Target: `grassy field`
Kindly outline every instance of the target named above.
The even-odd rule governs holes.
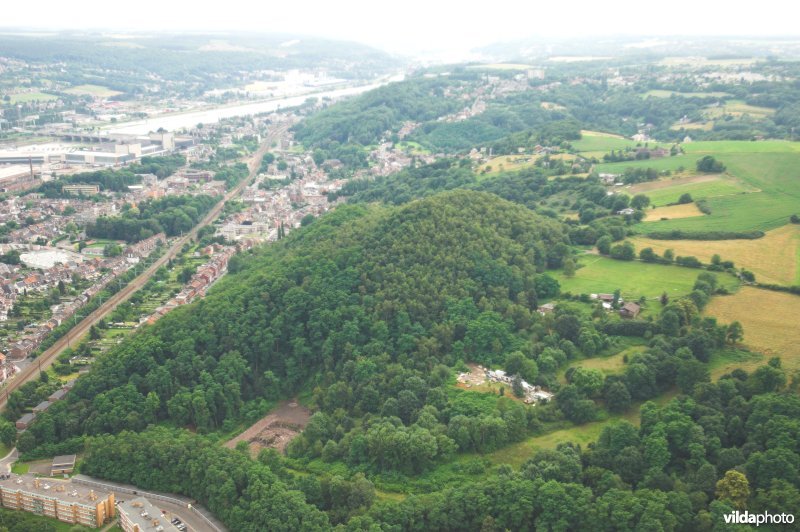
[[[674,95],[677,96],[691,98],[721,98],[729,96],[732,94],[720,91],[698,92],[681,92],[675,91],[654,89],[656,90],[650,90],[643,94],[643,97],[647,97],[668,98]]]
[[[752,350],[768,356],[781,356],[785,369],[792,370],[800,369],[800,327],[798,327],[798,316],[800,316],[800,296],[748,287],[744,287],[734,295],[714,297],[705,309],[704,314],[715,317],[722,323],[738,321],[744,326],[744,339],[743,344]]]
[[[106,98],[122,94],[121,92],[113,90],[107,87],[98,85],[87,84],[73,87],[64,91],[65,93],[80,95],[88,95],[100,98]]]
[[[21,475],[29,472],[29,463],[16,462],[12,465],[11,470],[13,473]]]
[[[766,359],[763,355],[745,350],[732,347],[728,347],[712,353],[708,366],[713,381],[737,368],[743,369],[749,372],[766,363]]]
[[[583,266],[577,270],[574,277],[568,279],[560,272],[554,275],[560,284],[562,292],[577,294],[586,293],[612,293],[618,288],[626,299],[637,299],[642,296],[652,299],[659,298],[664,291],[671,296],[685,295],[691,291],[697,277],[701,270],[676,266],[645,263],[637,261],[620,261],[600,256],[587,254],[581,257],[579,261]],[[730,274],[718,274],[719,281],[723,285],[732,289],[738,285],[738,281]]]
[[[714,254],[718,254],[725,260],[733,260],[737,266],[746,268],[756,274],[756,279],[762,282],[790,285],[800,283],[800,226],[792,225],[786,226],[770,231],[762,239],[750,240],[698,241],[694,240],[659,240],[637,237],[631,239],[638,250],[649,246],[661,256],[666,249],[671,249],[679,256],[694,256],[708,264]]]
[[[699,216],[703,216],[703,214],[697,207],[695,203],[659,207],[652,209],[647,209],[646,214],[645,221],[656,221],[665,218],[670,219],[683,218],[687,218]]]
[[[713,121],[707,121],[703,122],[695,122],[685,123],[675,122],[669,129],[677,131],[682,129],[687,130],[697,130],[710,131],[713,129],[714,123]]]
[[[431,152],[425,148],[420,144],[416,142],[410,141],[401,141],[395,145],[395,148],[405,151],[408,150],[411,154],[420,155],[427,155]]]
[[[703,115],[709,118],[715,119],[720,118],[726,115],[730,115],[736,117],[740,117],[744,115],[748,115],[754,118],[763,118],[772,115],[775,111],[770,108],[755,106],[747,104],[740,100],[730,100],[719,106],[711,106],[703,110]]]
[[[755,153],[800,153],[800,143],[781,140],[767,140],[763,141],[698,141],[681,145],[687,154],[704,155],[710,153],[719,155],[726,154]]]
[[[697,231],[710,230],[735,231],[760,230],[766,231],[780,227],[786,224],[790,215],[800,211],[800,144],[781,141],[750,142],[746,141],[693,142],[684,146],[688,153],[685,157],[693,161],[706,154],[714,155],[727,166],[727,173],[735,177],[756,192],[745,194],[719,195],[707,197],[711,214],[700,219],[681,219],[646,223],[645,231],[693,230]]]
[[[534,165],[539,156],[537,155],[506,155],[493,158],[478,168],[478,173],[481,174],[491,176],[503,171],[517,171]]]
[[[13,104],[25,103],[37,101],[43,102],[56,100],[58,97],[51,94],[40,92],[23,92],[25,93],[10,94],[10,103]]]
[[[695,172],[695,165],[698,157],[683,155],[677,155],[675,156],[649,159],[599,164],[595,166],[595,170],[599,173],[622,173],[628,168],[652,168],[659,171],[682,172],[686,172],[693,175]]]
[[[601,152],[606,153],[612,150],[616,150],[636,147],[637,143],[633,140],[627,139],[619,135],[594,131],[582,130],[582,139],[575,141],[571,141],[573,148],[579,152]]]
[[[579,444],[584,448],[590,443],[596,441],[605,427],[609,424],[624,420],[638,426],[640,421],[639,412],[641,404],[635,404],[625,414],[607,415],[604,419],[576,426],[571,425],[548,432],[505,447],[497,451],[485,455],[492,464],[507,464],[518,468],[539,449],[555,449],[559,443],[572,442]],[[677,391],[673,390],[663,394],[652,401],[662,405],[666,403],[677,395]]]
[[[563,371],[560,371],[558,377],[560,382],[566,383],[565,374],[567,369],[571,367],[580,367],[588,369],[596,369],[601,371],[605,375],[613,375],[622,373],[625,363],[624,359],[626,355],[630,358],[637,354],[645,351],[647,347],[643,345],[635,345],[626,348],[619,352],[608,356],[600,356],[592,358],[576,360],[569,363]]]
[[[696,176],[669,178],[637,184],[625,189],[625,192],[631,195],[644,194],[650,198],[651,204],[658,207],[677,202],[682,194],[689,193],[694,200],[727,195],[739,194],[745,192],[758,191],[754,188],[727,176],[715,175],[700,175]]]

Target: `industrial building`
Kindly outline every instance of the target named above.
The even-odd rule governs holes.
[[[93,528],[100,527],[115,516],[115,501],[113,493],[94,490],[65,481],[38,478],[30,475],[1,474],[0,479],[0,501],[5,508],[21,510],[57,519],[66,523],[79,524]]]
[[[0,192],[9,192],[26,190],[40,184],[34,178],[34,174],[30,165],[26,164],[17,164],[9,166],[0,166]]]
[[[0,165],[22,165],[26,167],[52,165],[118,166],[128,164],[144,156],[156,156],[170,153],[177,148],[184,148],[193,144],[193,139],[176,139],[172,133],[152,133],[142,136],[101,133],[64,133],[53,136],[67,142],[57,142],[31,146],[15,149],[0,150]]]

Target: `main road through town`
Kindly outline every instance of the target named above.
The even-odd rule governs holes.
[[[37,377],[40,372],[46,370],[63,350],[70,346],[71,342],[79,338],[88,332],[91,326],[97,323],[111,312],[120,304],[126,301],[148,281],[158,269],[179,253],[184,245],[192,240],[201,228],[213,222],[222,212],[225,202],[240,196],[245,187],[249,184],[258,172],[262,159],[273,143],[288,131],[288,125],[280,125],[268,134],[259,149],[249,162],[249,175],[228,192],[191,231],[173,241],[166,252],[139,275],[87,316],[27,366],[14,376],[0,392],[0,409],[5,408],[9,394],[27,382]]]

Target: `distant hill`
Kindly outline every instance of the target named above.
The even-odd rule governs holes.
[[[323,66],[339,77],[357,77],[369,72],[381,72],[397,65],[396,60],[384,52],[362,44],[291,35],[217,34],[166,35],[134,34],[118,37],[98,34],[65,32],[46,35],[33,35],[0,33],[0,47],[4,56],[25,61],[46,63],[61,62],[74,66],[125,72],[152,73],[169,80],[182,80],[193,77],[199,82],[213,74],[232,74],[239,71],[251,71],[265,69],[317,68]],[[106,83],[115,79],[111,73],[104,71],[103,78]]]

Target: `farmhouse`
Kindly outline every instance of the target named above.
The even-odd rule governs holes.
[[[626,318],[630,318],[632,319],[637,317],[641,310],[641,306],[634,302],[630,302],[623,305],[619,312],[621,317]]]

